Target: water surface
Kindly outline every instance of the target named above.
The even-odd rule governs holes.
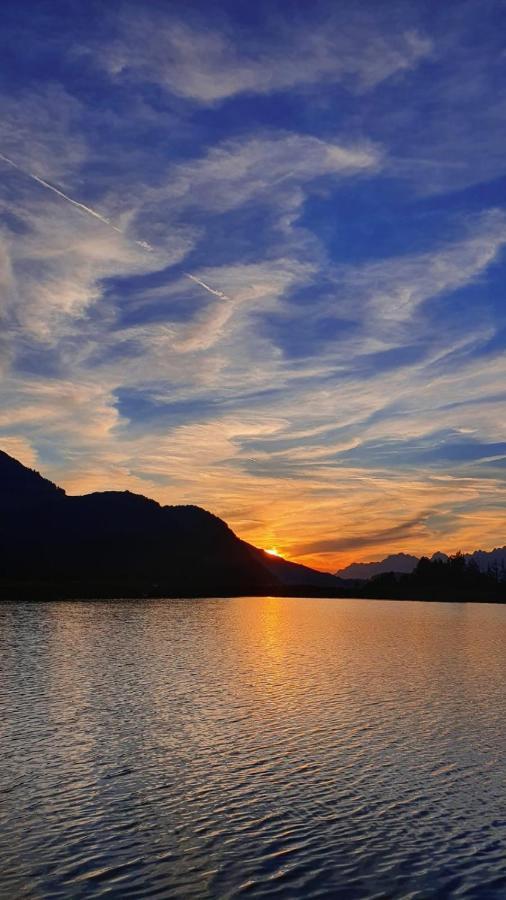
[[[209,599],[0,605],[0,683],[2,764],[0,771],[0,893],[4,898],[140,898],[329,897],[350,898],[506,897],[506,757],[504,751],[506,663],[506,606],[276,598]]]

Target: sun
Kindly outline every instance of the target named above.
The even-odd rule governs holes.
[[[265,552],[270,555],[278,557],[281,557],[281,552],[280,554],[276,547],[272,547],[268,549],[265,549]]]

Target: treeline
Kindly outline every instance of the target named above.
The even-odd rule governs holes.
[[[360,588],[360,595],[379,598],[451,601],[506,602],[506,572],[504,566],[493,565],[487,572],[481,572],[475,560],[467,560],[463,554],[459,552],[447,559],[422,557],[411,574],[384,573],[373,578]]]

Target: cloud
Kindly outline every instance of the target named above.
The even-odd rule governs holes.
[[[292,549],[297,556],[304,556],[317,553],[339,552],[349,550],[357,551],[365,547],[383,546],[388,544],[401,542],[406,539],[425,537],[425,526],[427,515],[417,517],[386,529],[377,530],[328,539],[300,545]]]
[[[403,179],[408,190],[414,190],[423,196],[446,195],[502,178],[506,171],[503,149],[506,139],[506,102],[500,85],[502,81],[503,50],[498,25],[504,12],[501,0],[491,0],[479,11],[475,2],[463,2],[457,7],[451,4],[440,5],[430,24],[431,53],[424,57],[422,71],[409,73],[409,94],[402,98],[395,92],[384,91],[375,103],[354,110],[353,123],[357,128],[357,118],[366,130],[390,148],[388,169],[393,177]],[[486,202],[493,202],[498,195],[491,185]],[[413,5],[423,13],[426,3]]]
[[[50,82],[29,90],[17,87],[7,93],[0,93],[0,151],[8,157],[13,158],[21,169],[31,172],[36,177],[44,178],[65,184],[80,168],[87,156],[87,143],[81,129],[82,107],[78,100],[56,82]]]
[[[264,205],[275,202],[274,198],[289,197],[293,206],[294,187],[322,177],[345,178],[363,173],[370,174],[378,170],[381,163],[380,149],[365,141],[348,145],[337,142],[325,141],[312,136],[293,133],[272,132],[262,135],[254,135],[224,142],[211,149],[202,157],[176,165],[170,173],[165,192],[168,199],[179,208],[224,212],[241,206],[253,200]],[[295,206],[303,200],[296,194]]]
[[[197,502],[223,516],[245,538],[329,569],[392,547],[416,553],[491,545],[504,527],[504,363],[503,256],[506,228],[499,184],[476,193],[443,194],[501,169],[501,99],[498,56],[490,53],[486,22],[470,42],[469,6],[458,10],[467,24],[459,34],[446,7],[430,17],[431,35],[422,32],[425,7],[345,4],[299,5],[291,20],[270,10],[251,27],[241,20],[241,4],[226,13],[180,5],[120,6],[88,17],[66,35],[56,17],[49,55],[33,20],[26,15],[27,59],[0,100],[0,152],[32,177],[5,164],[0,187],[0,275],[2,396],[0,440],[72,491],[127,487],[166,502]],[[43,78],[49,60],[57,60],[50,83]]]
[[[205,280],[192,276],[194,282],[209,291],[206,280],[221,284],[225,291],[212,289],[211,293],[219,298],[219,302],[208,306],[187,325],[180,326],[175,332],[174,349],[179,352],[201,351],[209,348],[224,336],[225,329],[230,333],[232,317],[243,308],[245,316],[253,310],[271,308],[275,307],[287,289],[295,283],[301,283],[312,271],[312,266],[281,258],[264,263],[220,267],[216,269],[208,269],[199,273]],[[232,341],[236,339],[237,329],[234,328]]]
[[[37,454],[27,438],[17,437],[2,436],[0,442],[0,450],[12,456],[18,460],[24,465],[30,468],[37,468],[38,459]]]
[[[343,83],[363,90],[370,89],[394,74],[410,69],[431,52],[431,40],[410,28],[390,30],[380,16],[372,17],[347,8],[334,10],[334,14],[317,24],[278,22],[267,23],[263,36],[251,35],[244,29],[239,30],[224,22],[222,29],[209,27],[209,23],[193,24],[151,11],[142,15],[136,7],[135,12],[124,16],[118,37],[101,52],[101,61],[112,75],[157,82],[171,93],[204,105],[211,105],[241,94],[265,94],[296,89],[309,85]]]
[[[116,225],[96,210],[70,197],[58,188],[52,185],[40,177],[22,168],[15,162],[0,152],[0,160],[4,163],[14,168],[28,177],[60,198],[69,203],[77,209],[95,218],[116,232],[123,234],[123,230]],[[149,243],[136,239],[135,243],[147,251],[152,251],[153,249]]]
[[[52,441],[56,445],[62,440],[63,454],[71,445],[84,447],[96,444],[111,436],[114,429],[119,423],[119,417],[114,404],[114,398],[107,386],[88,380],[45,379],[33,377],[9,379],[3,390],[4,405],[0,417],[0,429],[7,433],[16,430],[21,433],[25,430],[43,444]]]
[[[424,302],[455,291],[470,284],[494,262],[506,242],[506,216],[502,210],[490,210],[468,224],[468,236],[444,244],[434,251],[372,262],[356,267],[344,267],[339,271],[336,279],[337,295],[343,297],[343,306],[349,312],[356,309],[357,303],[364,304],[370,331],[380,340],[384,340],[389,344],[396,341],[399,335],[398,326],[410,321],[417,310]]]
[[[4,262],[2,266],[8,289],[2,298],[4,314],[10,315],[15,327],[21,328],[24,334],[56,345],[59,337],[75,327],[75,320],[81,318],[102,300],[102,280],[117,274],[130,275],[153,272],[183,257],[187,250],[186,240],[175,236],[170,250],[158,249],[150,253],[99,217],[86,217],[75,206],[29,193],[23,188],[24,196],[15,203],[8,201],[4,205],[12,210],[23,227],[23,234],[4,228],[0,236],[0,247]]]

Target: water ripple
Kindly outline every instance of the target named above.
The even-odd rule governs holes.
[[[231,600],[37,604],[5,604],[0,607],[0,686],[2,750],[0,777],[0,894],[2,898],[148,898],[330,897],[345,900],[506,897],[506,763],[502,748],[506,701],[506,607],[275,598],[239,598]]]

